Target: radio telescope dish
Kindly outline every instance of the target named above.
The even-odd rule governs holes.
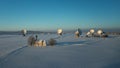
[[[104,32],[102,30],[98,30],[97,33],[98,34],[100,35]]]
[[[96,31],[94,29],[90,29],[90,33],[94,33]]]
[[[90,35],[92,33],[88,32],[87,31],[87,35]]]
[[[63,31],[61,30],[63,29],[58,29],[57,33],[60,35],[61,35]]]
[[[25,36],[27,32],[27,31],[28,30],[24,29],[20,32],[22,32],[23,36]]]

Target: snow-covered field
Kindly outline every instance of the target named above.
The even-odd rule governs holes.
[[[30,35],[24,37],[20,35],[0,35],[0,68],[120,68],[120,36],[118,36],[112,35],[107,38],[88,38],[84,37],[76,38],[75,39],[74,34],[68,33],[66,34],[62,34],[64,35],[59,38],[56,34],[36,34],[38,35],[38,39],[47,40],[48,40],[51,38],[56,38],[57,42],[58,43],[54,46],[38,47],[31,46],[27,46],[27,40]]]

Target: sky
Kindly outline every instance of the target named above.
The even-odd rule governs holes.
[[[96,28],[116,29],[119,29],[120,27],[120,0],[0,0],[0,31],[15,31],[23,29],[41,31],[46,31],[55,30],[61,28],[65,30],[73,30],[79,28],[83,29]]]

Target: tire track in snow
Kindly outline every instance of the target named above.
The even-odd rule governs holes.
[[[12,55],[16,53],[18,54],[20,50],[25,49],[23,48],[29,47],[27,45],[25,46],[23,46],[14,50],[7,54],[1,57],[0,58],[0,66],[3,62],[4,63],[5,60]]]

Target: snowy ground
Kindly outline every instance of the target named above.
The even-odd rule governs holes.
[[[58,38],[58,36],[54,34],[38,34],[38,39],[47,40],[48,40],[51,38],[56,38],[57,42],[57,45],[53,46],[41,47],[35,47],[27,46],[27,38],[30,36],[24,37],[20,35],[0,35],[0,68],[38,68],[120,68],[120,36],[109,36],[109,38],[88,38],[84,37],[78,38],[74,38],[74,35],[72,34],[64,34],[62,37]]]

